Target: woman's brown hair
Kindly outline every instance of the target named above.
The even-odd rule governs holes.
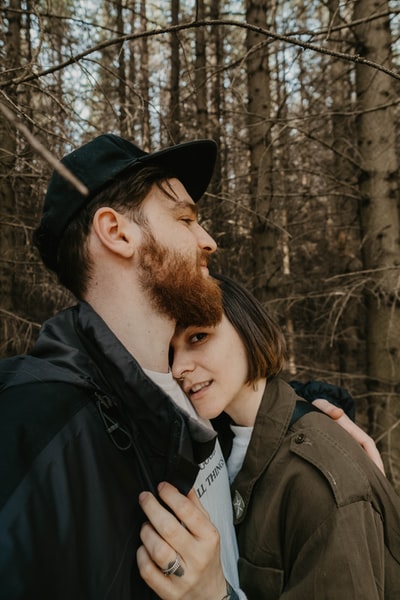
[[[286,358],[286,343],[282,332],[278,324],[272,319],[259,301],[244,287],[226,276],[212,275],[218,280],[222,291],[223,308],[226,316],[239,335],[245,347],[248,363],[247,383],[253,383],[264,377],[270,378],[278,374],[283,369]]]

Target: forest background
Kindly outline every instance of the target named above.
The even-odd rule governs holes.
[[[130,139],[147,151],[197,138],[215,138],[220,150],[213,182],[201,203],[201,221],[220,245],[213,267],[246,283],[284,328],[289,350],[286,377],[303,381],[316,378],[347,388],[356,402],[357,420],[377,441],[389,477],[400,493],[400,205],[399,186],[400,10],[395,0],[237,0],[233,1],[137,0],[10,0],[0,5],[0,356],[29,352],[43,320],[74,301],[42,266],[30,238],[39,217],[52,161],[100,133],[114,132]]]

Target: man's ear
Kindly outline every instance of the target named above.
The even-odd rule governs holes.
[[[96,212],[93,219],[92,227],[100,242],[111,251],[125,258],[129,258],[133,255],[137,242],[134,233],[135,229],[135,224],[120,213],[110,207],[101,207]]]

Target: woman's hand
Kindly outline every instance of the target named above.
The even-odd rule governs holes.
[[[174,487],[167,483],[161,483],[158,487],[159,497],[172,510],[173,514],[161,505],[150,492],[143,492],[139,497],[139,502],[149,521],[143,524],[141,534],[142,545],[137,552],[137,561],[140,573],[148,585],[164,600],[179,600],[187,597],[193,600],[219,600],[226,595],[226,583],[220,560],[220,543],[218,531],[211,522],[208,515],[200,503],[193,489],[186,498]],[[162,570],[177,568],[176,572],[166,576]]]
[[[332,404],[328,400],[322,399],[317,399],[312,402],[316,407],[336,421],[340,425],[358,442],[381,471],[385,475],[384,466],[380,454],[373,439],[362,429],[358,426],[346,415],[342,409]]]

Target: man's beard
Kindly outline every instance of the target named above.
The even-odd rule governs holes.
[[[218,282],[211,277],[202,273],[200,264],[204,258],[200,253],[195,264],[192,258],[164,247],[157,243],[153,236],[148,231],[146,240],[139,250],[139,257],[140,281],[154,307],[159,311],[184,327],[191,325],[202,326],[210,326],[215,325],[221,320],[223,312],[222,305],[222,295]]]

